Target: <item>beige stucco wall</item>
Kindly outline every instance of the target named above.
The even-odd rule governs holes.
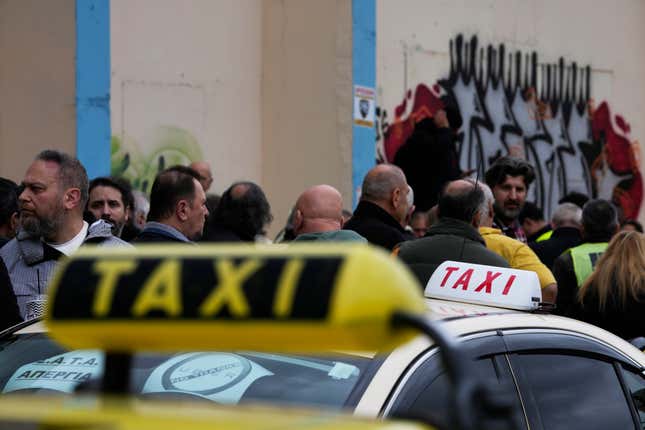
[[[75,95],[75,0],[0,0],[0,175],[17,181],[21,181],[27,167],[35,155],[43,149],[55,148],[75,155],[76,147]]]
[[[467,37],[477,35],[481,45],[504,43],[509,50],[538,51],[540,62],[555,62],[562,56],[568,62],[575,61],[580,65],[592,65],[592,95],[597,102],[608,101],[613,113],[622,114],[632,127],[632,137],[645,143],[645,86],[643,82],[645,67],[642,44],[645,39],[645,2],[638,0],[618,0],[614,3],[597,0],[571,0],[567,1],[547,0],[489,0],[485,1],[457,0],[450,1],[404,0],[399,1],[377,0],[377,79],[380,105],[391,111],[402,101],[406,89],[413,89],[420,82],[432,83],[438,78],[447,77],[449,70],[449,40],[461,32]],[[645,209],[641,208],[640,220],[645,220]]]
[[[166,165],[201,158],[211,162],[215,179],[210,192],[221,193],[232,181],[246,179],[262,182],[261,113],[261,76],[262,0],[194,0],[178,2],[174,0],[111,0],[111,113],[112,133],[137,156],[139,164],[133,174],[148,169],[146,176],[150,182],[156,173],[159,154],[163,154]]]
[[[274,233],[284,225],[289,211],[299,194],[308,186],[323,183],[329,184],[341,190],[346,207],[351,207],[351,184],[352,82],[351,65],[352,57],[351,2],[346,0],[325,1],[311,0],[264,0],[262,108],[263,140],[262,174],[263,182],[273,209],[275,219],[270,232]]]
[[[202,158],[212,163],[214,174],[213,192],[221,193],[233,180],[251,180],[260,184],[267,194],[276,218],[269,231],[271,237],[283,226],[289,210],[299,193],[311,184],[326,183],[338,187],[351,205],[351,1],[285,0],[190,0],[179,6],[174,0],[111,0],[111,118],[113,138],[119,149],[112,161],[113,168],[128,160],[127,176],[141,178],[137,187],[150,186],[162,155],[165,165]]]

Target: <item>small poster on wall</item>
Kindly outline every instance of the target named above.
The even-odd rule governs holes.
[[[356,125],[370,128],[374,128],[375,110],[375,89],[370,87],[356,86],[354,88],[354,122]]]

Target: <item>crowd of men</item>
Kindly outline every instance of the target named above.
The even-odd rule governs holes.
[[[576,296],[579,287],[592,272],[595,263],[611,238],[620,228],[618,213],[610,201],[590,200],[576,193],[560,202],[550,220],[545,220],[540,207],[526,201],[528,190],[535,177],[533,167],[523,159],[506,156],[495,161],[485,173],[483,182],[478,178],[445,179],[440,187],[433,182],[432,188],[440,190],[435,198],[429,199],[427,190],[412,190],[403,170],[395,165],[381,164],[373,167],[363,179],[360,201],[353,213],[346,211],[340,191],[326,184],[309,187],[298,196],[279,241],[367,242],[385,249],[405,263],[424,287],[433,272],[443,261],[450,260],[529,270],[537,273],[543,292],[543,301],[553,303],[557,312],[566,315]],[[59,259],[89,243],[101,246],[137,246],[142,243],[169,242],[181,243],[266,241],[266,229],[272,220],[271,207],[260,185],[248,181],[232,183],[220,196],[208,194],[214,178],[207,162],[198,162],[188,166],[174,166],[157,173],[148,198],[145,194],[132,190],[128,182],[120,178],[100,177],[89,181],[85,169],[77,159],[61,152],[46,149],[28,167],[20,186],[5,178],[0,180],[0,327],[7,327],[31,316],[31,307],[45,296],[48,283]],[[420,191],[425,205],[432,200],[433,206],[416,211],[414,194]],[[643,231],[637,221],[626,221],[623,228]]]

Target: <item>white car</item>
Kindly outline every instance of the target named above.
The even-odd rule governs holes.
[[[512,428],[543,429],[645,429],[645,354],[631,344],[597,327],[578,321],[545,313],[541,307],[538,281],[533,273],[461,263],[447,262],[437,269],[425,288],[426,322],[448,334],[448,339],[458,345],[459,358],[469,363],[472,374],[487,382],[485,389],[495,392],[501,403],[490,405],[490,411],[499,408],[500,424],[490,428],[508,428],[510,422],[504,414],[515,408]],[[460,415],[453,379],[448,372],[450,356],[426,335],[419,335],[391,352],[333,352],[310,355],[240,351],[224,351],[167,353],[136,353],[131,364],[130,392],[151,397],[187,397],[228,404],[263,403],[350,410],[357,415],[371,417],[402,417],[420,419],[443,428],[452,428],[454,417]],[[31,322],[7,331],[0,338],[0,385],[3,393],[24,392],[70,393],[80,387],[92,390],[90,382],[102,377],[105,354],[98,350],[66,350],[49,338],[42,322]],[[484,417],[467,417],[475,423]]]

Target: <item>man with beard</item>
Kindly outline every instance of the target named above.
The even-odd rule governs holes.
[[[131,188],[127,182],[118,178],[100,177],[92,180],[89,186],[89,198],[87,206],[87,210],[92,213],[95,219],[103,219],[112,225],[112,233],[114,236],[121,237],[123,229],[129,218],[129,214],[132,210],[131,203],[133,200]]]
[[[485,174],[485,182],[491,189],[495,198],[494,208],[495,214],[494,227],[500,229],[507,236],[520,241],[526,243],[526,235],[518,221],[518,217],[525,203],[529,186],[535,178],[534,168],[524,160],[515,157],[505,156],[495,161]]]
[[[92,243],[104,245],[128,244],[111,235],[111,225],[100,220],[90,226],[83,219],[83,209],[88,198],[88,181],[85,169],[77,159],[57,151],[47,150],[40,153],[28,168],[22,183],[23,190],[19,196],[20,216],[21,228],[16,237],[6,244],[0,251],[0,256],[6,265],[22,317],[25,317],[28,303],[41,298],[37,296],[45,294],[51,276],[59,258],[74,253],[83,243]]]
[[[194,170],[188,167],[177,165],[164,170],[157,175],[152,186],[150,198],[150,210],[144,228],[134,241],[134,244],[152,242],[168,242],[189,243],[198,239],[202,236],[205,222],[209,214],[206,204],[206,196],[200,181],[200,175]]]

